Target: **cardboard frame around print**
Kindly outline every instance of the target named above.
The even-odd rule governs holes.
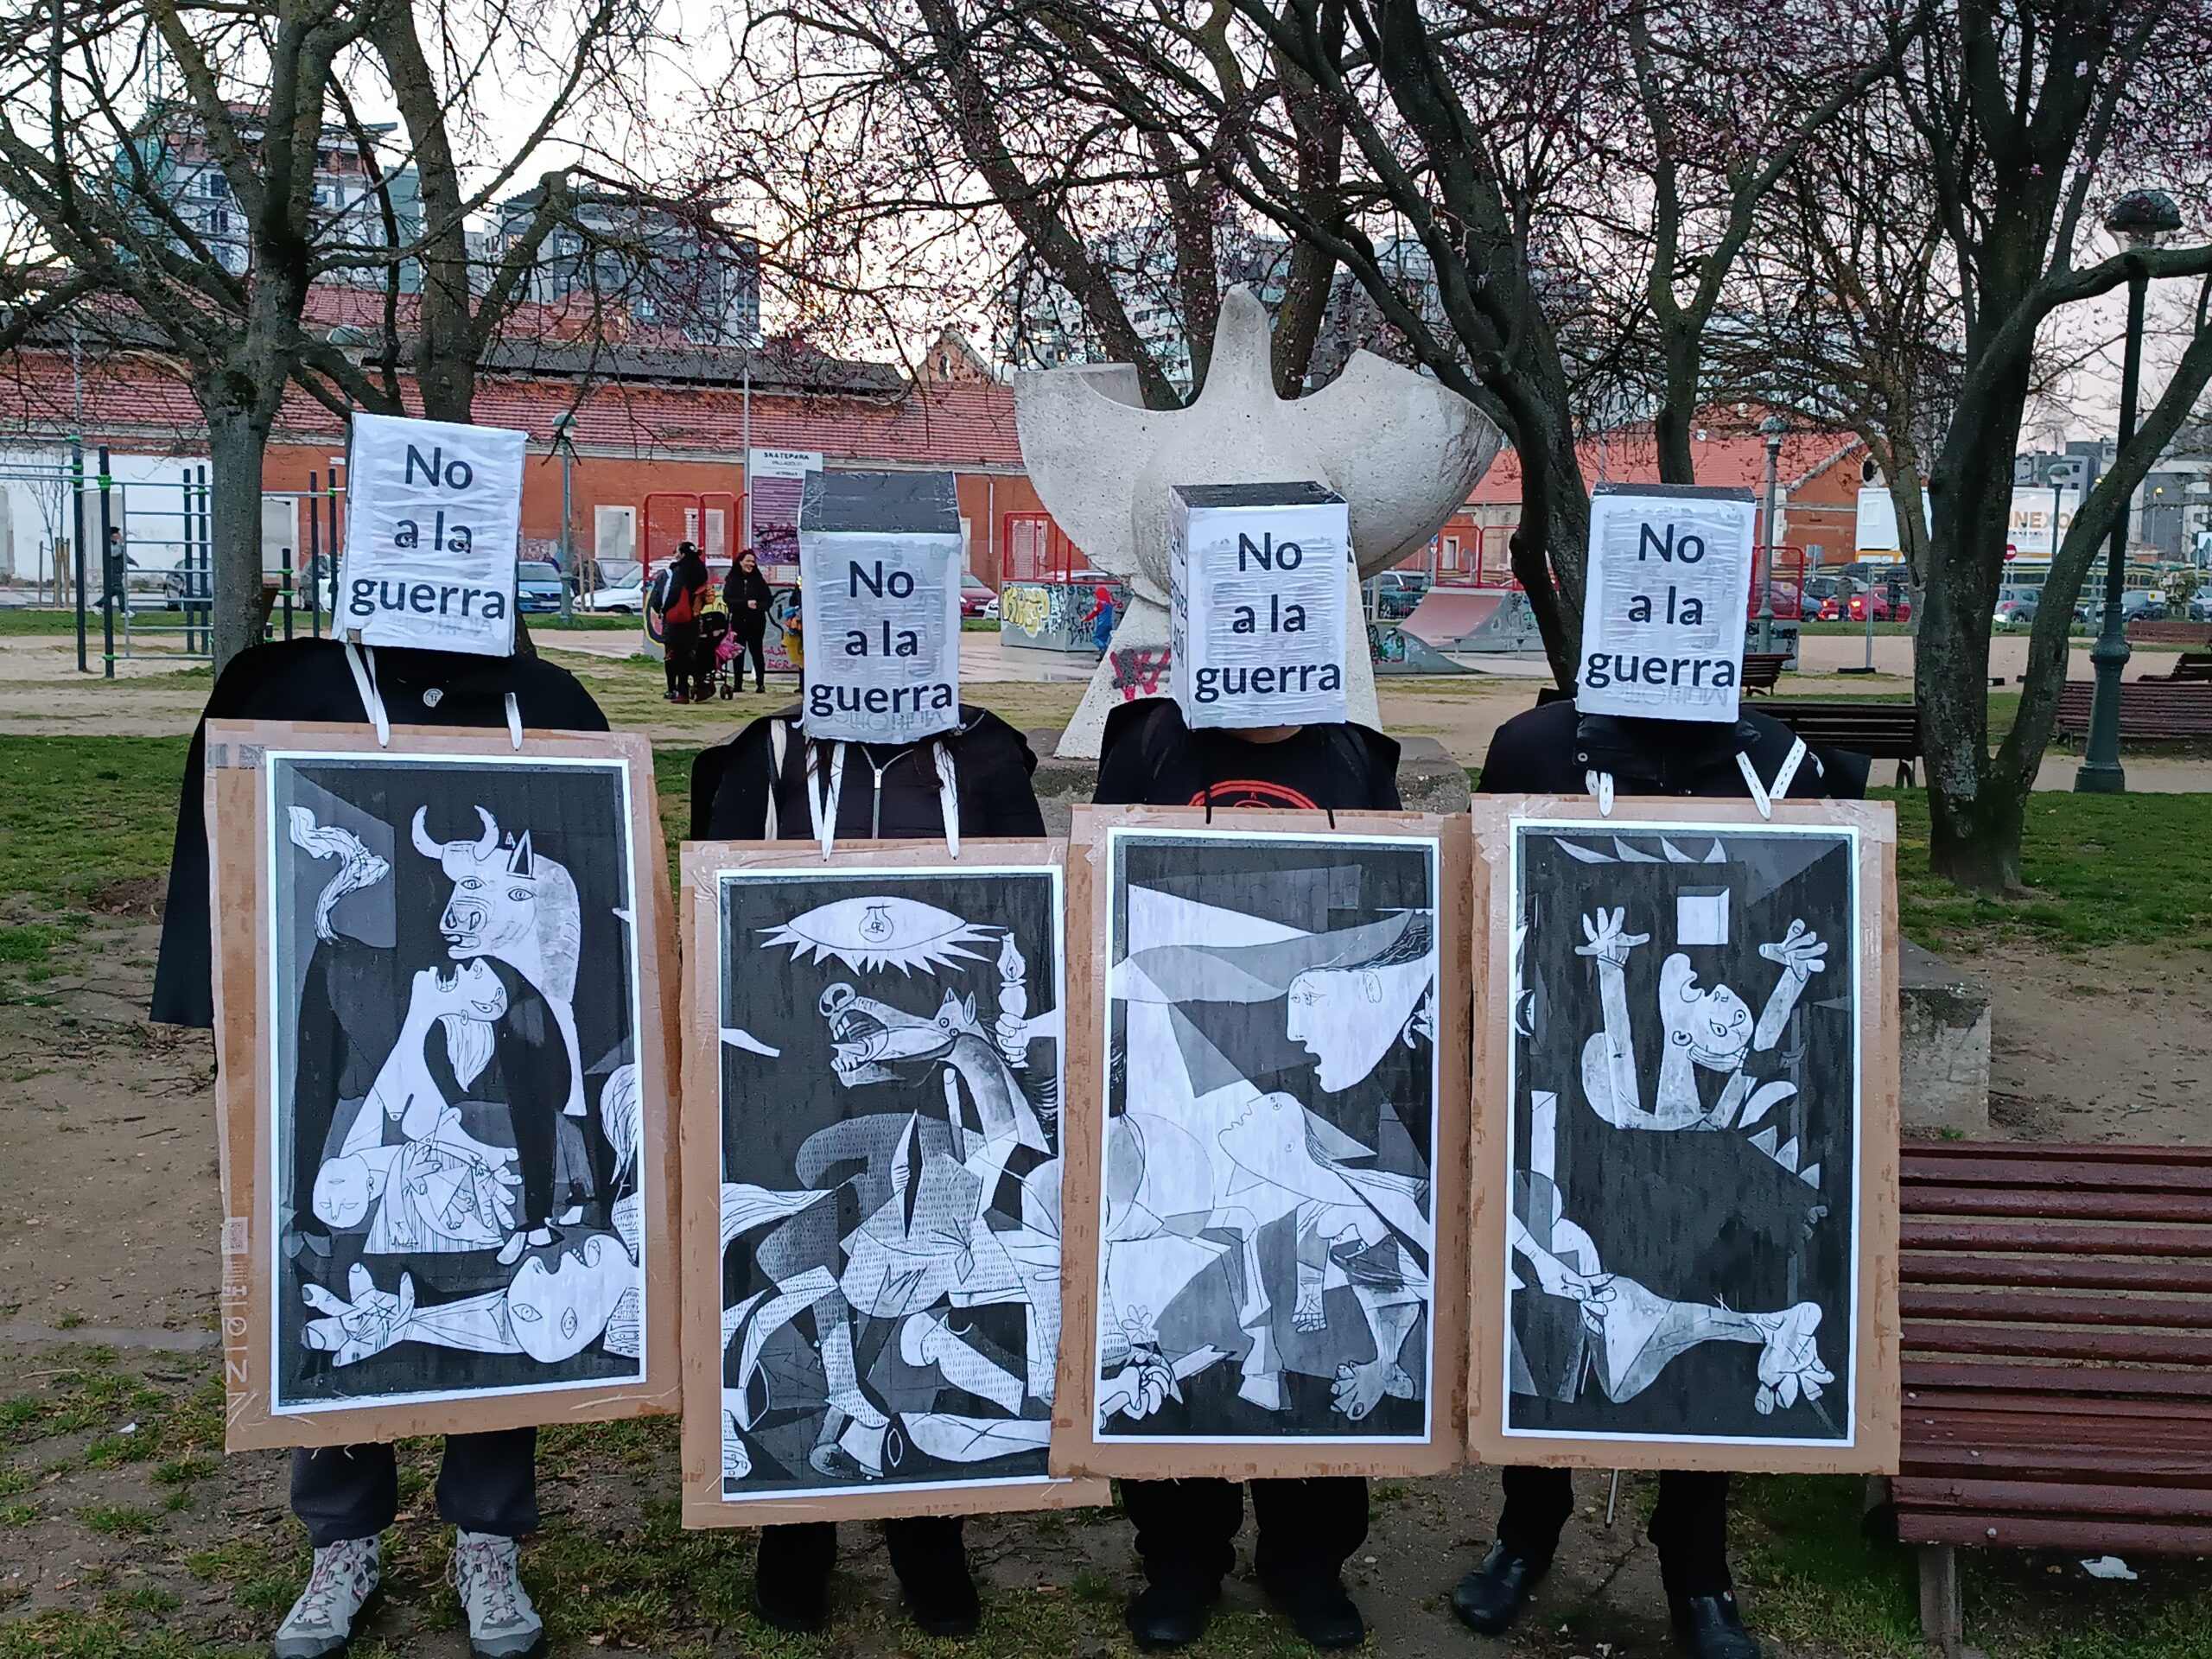
[[[1447,1198],[1465,1171],[1466,1020],[1464,822],[1419,814],[1294,812],[1081,808],[1071,840],[1072,914],[1087,936],[1077,950],[1068,1147],[1070,1269],[1086,1291],[1070,1299],[1065,1347],[1081,1383],[1063,1395],[1071,1466],[1091,1473],[1153,1478],[1433,1474],[1460,1461],[1465,1300],[1463,1215]],[[1131,846],[1171,849],[1156,874],[1132,880]],[[1203,1178],[1206,1190],[1185,1205],[1167,1187]],[[1340,1018],[1356,992],[1371,1018]]]
[[[1790,1472],[1878,1472],[1895,1466],[1899,1427],[1897,1289],[1897,1008],[1893,816],[1885,805],[1783,802],[1764,820],[1750,803],[1624,799],[1605,817],[1588,798],[1478,797],[1474,804],[1476,949],[1496,993],[1473,1051],[1478,1115],[1473,1151],[1470,1450],[1485,1462]]]
[[[1058,843],[963,839],[957,863],[940,842],[864,843],[822,856],[814,843],[686,843],[683,851],[686,963],[684,1168],[692,1192],[721,1194],[685,1217],[684,1524],[722,1527],[1096,1505],[1108,1500],[1103,1483],[1063,1478],[1051,1402],[1067,1384],[1057,1327],[1068,1282],[1057,1248],[1056,1073],[1064,1075],[1065,997],[1064,850]],[[757,1109],[771,1096],[788,1109],[769,1122]],[[877,1257],[904,1264],[896,1274],[874,1271]]]
[[[224,1327],[230,1447],[332,1445],[671,1412],[677,1399],[674,1286],[656,1267],[675,1249],[672,1011],[663,1001],[659,954],[671,933],[648,745],[640,737],[538,734],[396,728],[390,749],[359,727],[211,721],[207,735],[223,1188]],[[458,865],[474,874],[486,839],[500,878],[480,914],[457,921]],[[578,946],[620,951],[626,972],[577,987]],[[302,1045],[302,1014],[318,1008],[334,1022],[329,1067]],[[315,1375],[284,1363],[297,1344],[327,1369]]]

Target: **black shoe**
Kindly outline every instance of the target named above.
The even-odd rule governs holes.
[[[1683,1643],[1697,1659],[1762,1659],[1762,1649],[1743,1624],[1732,1593],[1683,1599],[1672,1604],[1673,1620]]]
[[[900,1583],[912,1618],[918,1628],[932,1637],[959,1639],[973,1635],[981,1624],[981,1609],[977,1593],[963,1560],[956,1573],[934,1573],[927,1584]]]
[[[1127,1623],[1136,1645],[1141,1650],[1152,1651],[1184,1647],[1203,1637],[1213,1608],[1219,1599],[1219,1586],[1152,1583],[1131,1600],[1127,1611]]]
[[[1338,1574],[1315,1574],[1299,1580],[1278,1579],[1262,1574],[1261,1586],[1270,1599],[1289,1618],[1300,1637],[1315,1648],[1327,1649],[1355,1647],[1364,1640],[1367,1633],[1363,1616],[1344,1589]]]
[[[1505,1633],[1548,1569],[1549,1562],[1538,1562],[1510,1552],[1504,1543],[1495,1543],[1482,1562],[1463,1578],[1452,1594],[1452,1605],[1462,1622],[1478,1633],[1492,1637]]]
[[[814,1579],[804,1574],[779,1574],[772,1586],[767,1580],[756,1578],[754,1607],[760,1621],[773,1629],[790,1634],[811,1635],[823,1631],[828,1621],[828,1578]]]

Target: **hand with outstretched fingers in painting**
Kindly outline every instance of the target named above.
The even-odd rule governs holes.
[[[327,1317],[310,1321],[302,1334],[304,1344],[308,1349],[332,1353],[334,1365],[344,1366],[373,1356],[401,1339],[415,1309],[416,1292],[411,1274],[403,1273],[397,1294],[378,1292],[366,1268],[357,1262],[349,1271],[349,1301],[343,1301],[321,1285],[311,1281],[303,1286],[303,1298],[311,1307]]]
[[[1609,912],[1601,907],[1593,916],[1585,915],[1580,922],[1586,944],[1574,948],[1574,955],[1595,958],[1600,964],[1618,969],[1624,969],[1631,949],[1649,941],[1648,933],[1628,934],[1624,930],[1625,907],[1618,907]]]
[[[1779,964],[1802,980],[1824,969],[1827,945],[1799,918],[1793,918],[1782,941],[1759,946],[1759,956]]]

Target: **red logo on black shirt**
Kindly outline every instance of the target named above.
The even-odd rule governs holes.
[[[1220,782],[1193,795],[1188,804],[1198,807],[1210,805],[1216,809],[1251,808],[1284,808],[1311,810],[1319,810],[1319,804],[1297,790],[1277,783],[1251,779],[1231,779]]]

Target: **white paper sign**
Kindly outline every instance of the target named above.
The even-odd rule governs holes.
[[[1687,721],[1732,722],[1736,719],[1753,554],[1756,508],[1749,491],[1681,486],[1601,486],[1593,493],[1577,702],[1581,711]]]
[[[1341,722],[1348,718],[1344,685],[1350,569],[1349,512],[1341,498],[1313,483],[1177,486],[1171,505],[1171,685],[1189,728],[1248,728]]]
[[[359,414],[353,416],[348,482],[347,537],[341,565],[336,629],[369,645],[412,646],[500,657],[512,653],[524,433],[516,430]]]
[[[819,472],[809,474],[799,513],[800,585],[805,681],[802,727],[810,739],[879,742],[910,742],[957,726],[962,542],[953,474]]]

